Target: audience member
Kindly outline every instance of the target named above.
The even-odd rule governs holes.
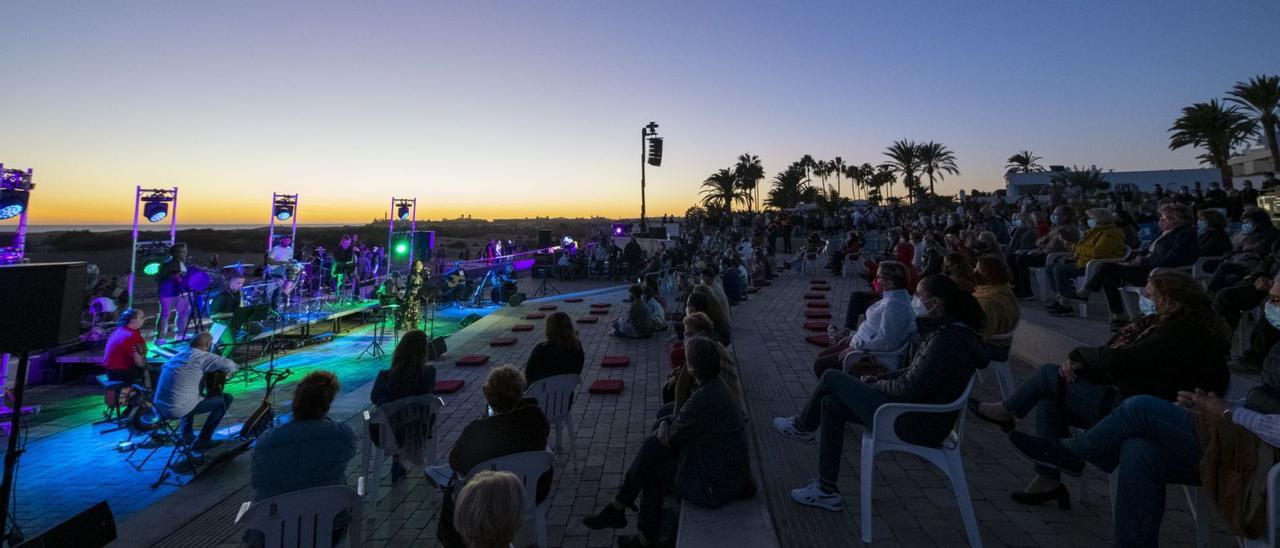
[[[627,315],[611,321],[610,334],[628,338],[647,338],[652,335],[654,328],[648,307],[643,296],[643,288],[637,284],[633,284],[629,289],[629,301]]]
[[[554,312],[547,317],[545,340],[535,345],[527,361],[524,372],[526,382],[530,385],[540,380],[557,375],[568,374],[580,375],[584,367],[584,352],[571,319],[566,312]]]
[[[832,369],[840,370],[847,359],[868,352],[891,352],[898,349],[913,339],[916,333],[916,315],[912,308],[911,296],[907,293],[908,271],[904,264],[894,260],[887,260],[879,263],[873,285],[880,289],[880,299],[866,309],[866,320],[856,324],[856,329],[847,336],[834,341],[815,358],[813,368],[816,376],[821,378],[825,371]],[[895,369],[900,365],[880,363],[881,367]],[[850,316],[858,312],[849,310]]]
[[[394,350],[390,369],[378,371],[370,396],[371,404],[380,406],[402,398],[434,394],[437,374],[435,367],[427,363],[429,342],[427,336],[423,331],[414,329],[404,334]],[[419,426],[415,409],[404,411],[414,415],[407,417],[388,417],[397,433],[396,439],[413,438],[414,444],[406,440],[400,445],[419,447],[431,433],[431,425]],[[393,483],[398,483],[408,472],[400,461],[399,455],[394,455],[392,462],[391,475]],[[413,424],[397,424],[407,422]]]
[[[1085,268],[1089,262],[1095,259],[1107,259],[1123,257],[1124,251],[1123,233],[1114,225],[1114,215],[1109,209],[1095,208],[1087,211],[1089,229],[1085,233],[1079,242],[1070,247],[1074,257],[1074,262],[1053,264],[1046,267],[1051,288],[1056,293],[1056,302],[1049,306],[1050,313],[1056,316],[1067,316],[1076,314],[1074,308],[1068,305],[1068,301],[1079,299],[1074,283],[1075,279],[1085,273]]]
[[[992,361],[1007,361],[1012,342],[1011,338],[996,340],[996,336],[1012,334],[1020,319],[1020,309],[1010,284],[1011,276],[1007,266],[999,255],[987,254],[979,257],[973,275],[976,284],[973,291],[973,295],[983,310],[987,321],[981,337],[986,344]]]
[[[517,476],[509,472],[482,471],[475,475],[461,490],[456,499],[453,520],[453,524],[467,548],[509,548],[523,523],[526,502],[524,485]]]

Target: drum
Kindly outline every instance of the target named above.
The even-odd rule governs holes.
[[[213,284],[213,278],[208,272],[198,267],[188,266],[186,274],[183,279],[185,291],[200,293],[208,291]]]

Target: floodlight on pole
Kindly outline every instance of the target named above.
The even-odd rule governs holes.
[[[271,204],[271,215],[269,221],[269,231],[267,245],[267,253],[270,254],[272,248],[276,243],[276,221],[291,221],[290,246],[296,241],[297,221],[298,194],[273,193]]]
[[[403,257],[407,259],[406,263],[411,269],[414,259],[414,244],[413,240],[416,229],[416,212],[417,198],[398,198],[392,197],[388,217],[388,223],[389,227],[387,249],[387,273],[390,274],[393,266],[399,258]],[[408,241],[395,242],[395,225],[397,221],[409,221],[410,226]]]
[[[139,234],[139,222],[141,218],[146,218],[148,222],[155,223],[167,218],[169,219],[169,245],[176,243],[176,226],[178,202],[178,187],[155,189],[145,189],[138,185],[135,189],[135,208],[131,236],[131,257],[128,277],[127,306],[132,308],[134,295],[134,284],[138,268]],[[143,265],[145,275],[151,263]]]
[[[35,187],[33,180],[33,170],[5,169],[4,164],[0,163],[0,220],[18,217],[18,224],[10,245],[6,247],[0,247],[0,265],[21,263],[24,259],[29,207],[30,193]]]

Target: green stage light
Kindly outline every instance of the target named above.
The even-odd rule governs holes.
[[[407,253],[409,248],[408,244],[404,242],[398,242],[394,248],[394,252],[398,255],[403,255]]]
[[[153,276],[159,273],[161,265],[160,262],[153,261],[145,264],[143,268],[143,273],[149,276]]]

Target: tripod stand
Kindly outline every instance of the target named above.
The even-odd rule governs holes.
[[[372,339],[369,345],[357,356],[357,360],[363,358],[366,354],[375,359],[383,357],[387,354],[380,343],[385,334],[385,330],[389,311],[393,316],[395,311],[400,306],[396,304],[390,304],[379,308],[380,316],[378,322],[372,329]]]
[[[539,286],[533,295],[533,298],[537,298],[545,296],[559,295],[561,292],[551,281],[551,271],[546,267],[539,267],[542,273],[542,280]]]

